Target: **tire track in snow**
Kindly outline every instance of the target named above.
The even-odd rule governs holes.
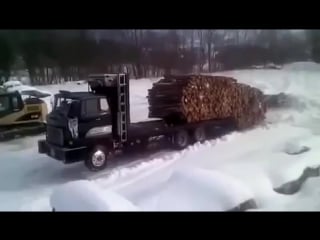
[[[181,151],[175,151],[155,154],[154,158],[141,159],[136,162],[130,163],[112,170],[104,172],[100,174],[96,174],[88,177],[88,179],[94,181],[101,186],[127,195],[132,191],[137,191],[137,188],[143,189],[160,184],[168,179],[173,171],[179,164],[183,165],[183,159],[188,155],[197,153],[213,147],[218,143],[232,140],[234,132],[206,142],[202,144],[198,143],[191,145],[187,148]]]

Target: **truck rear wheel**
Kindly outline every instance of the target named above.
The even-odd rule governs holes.
[[[93,148],[93,149],[89,154],[89,155],[85,162],[86,167],[92,171],[98,171],[102,170],[107,166],[107,162],[108,158],[110,155],[110,151],[109,151],[103,146],[97,146]]]
[[[179,150],[182,149],[186,148],[189,144],[189,135],[187,131],[185,130],[180,130],[174,134],[172,138],[172,141],[174,148],[179,149]]]
[[[194,128],[193,134],[193,138],[194,142],[198,142],[203,143],[206,139],[207,138],[205,130],[203,127],[199,127],[195,129]]]

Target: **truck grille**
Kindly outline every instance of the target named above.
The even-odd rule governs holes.
[[[64,143],[63,129],[54,127],[47,126],[47,141],[50,143],[58,145],[63,145]]]

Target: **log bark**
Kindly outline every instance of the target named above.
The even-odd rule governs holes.
[[[246,129],[252,127],[264,120],[266,110],[263,93],[258,89],[239,83],[233,78],[221,76],[185,75],[179,76],[167,75],[162,79],[154,84],[148,93],[149,111],[149,117],[166,119],[172,116],[176,116],[186,122],[196,122],[205,120],[229,118],[231,117],[235,119],[239,129]]]

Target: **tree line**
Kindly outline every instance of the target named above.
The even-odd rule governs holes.
[[[12,70],[23,69],[27,69],[32,84],[46,84],[55,83],[63,81],[72,81],[85,78],[89,73],[96,72],[117,72],[127,70],[134,78],[139,78],[151,75],[159,75],[168,72],[172,69],[177,69],[183,72],[195,63],[190,49],[179,49],[179,35],[175,32],[169,32],[169,34],[161,35],[155,34],[151,31],[133,30],[109,31],[111,38],[96,39],[90,31],[86,30],[28,30],[4,31],[0,31],[0,70],[1,76],[7,80]]]
[[[134,78],[160,76],[167,73],[176,73],[209,72],[239,68],[243,68],[256,64],[264,64],[270,62],[282,64],[291,61],[301,61],[311,59],[320,60],[320,36],[319,31],[308,31],[298,37],[289,31],[281,30],[165,30],[158,31],[154,30],[142,30],[0,30],[0,77],[7,80],[13,71],[27,69],[32,84],[48,84],[85,79],[89,73],[106,72],[119,72],[126,71]]]

